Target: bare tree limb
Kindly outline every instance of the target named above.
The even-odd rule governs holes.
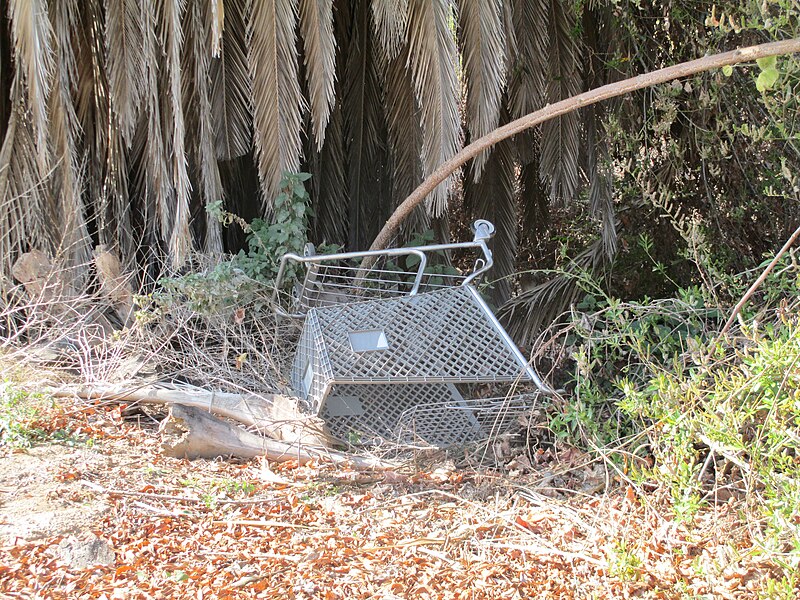
[[[800,52],[800,37],[788,40],[778,41],[707,56],[603,86],[544,107],[493,131],[468,145],[449,160],[443,163],[402,202],[390,217],[373,242],[370,250],[385,249],[395,236],[401,224],[424,199],[444,180],[469,160],[499,142],[520,132],[580,108],[634,91],[706,71],[770,56]]]
[[[720,332],[720,336],[724,336],[732,325],[742,308],[760,286],[775,267],[783,255],[784,255],[800,236],[800,227],[798,227],[763,271],[755,282],[751,286],[738,302],[734,308],[728,320]]]

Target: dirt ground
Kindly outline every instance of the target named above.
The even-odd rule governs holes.
[[[739,522],[735,504],[721,504],[687,524],[674,520],[657,490],[642,495],[591,458],[573,450],[506,457],[502,470],[457,469],[447,464],[407,465],[392,471],[364,472],[318,464],[218,461],[184,461],[161,456],[155,419],[143,414],[124,418],[118,405],[60,404],[47,419],[48,440],[23,450],[0,447],[0,597],[7,598],[455,598],[767,598],[774,572],[760,561],[750,531]]]

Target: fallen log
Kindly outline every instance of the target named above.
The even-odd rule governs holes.
[[[109,401],[163,405],[179,404],[203,410],[221,417],[229,418],[244,425],[258,428],[260,434],[287,442],[297,442],[314,446],[330,446],[332,442],[321,418],[301,413],[297,398],[276,394],[257,395],[249,393],[241,394],[192,388],[182,389],[148,386],[128,390],[118,386],[95,386],[89,387],[56,389],[50,392],[57,397],[78,397],[86,400]]]
[[[195,407],[173,404],[170,408],[168,417],[163,421],[159,429],[162,448],[165,455],[178,458],[195,459],[213,459],[219,457],[234,457],[247,459],[264,456],[270,460],[282,462],[296,459],[301,465],[313,460],[326,461],[339,465],[350,465],[359,469],[384,469],[396,466],[381,460],[354,456],[330,450],[326,448],[315,448],[296,443],[287,443],[268,439],[248,432]]]

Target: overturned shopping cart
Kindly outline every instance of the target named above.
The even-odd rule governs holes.
[[[283,316],[305,319],[291,373],[291,386],[305,404],[304,409],[324,419],[332,435],[347,443],[366,444],[386,442],[443,447],[478,441],[509,431],[530,407],[537,394],[549,391],[522,355],[473,285],[492,265],[492,256],[487,244],[495,229],[489,221],[477,221],[474,226],[475,236],[472,242],[317,256],[309,246],[305,256],[286,254],[282,261],[276,287],[275,305]],[[462,250],[478,254],[470,273],[462,273],[443,265],[442,254]],[[303,276],[292,293],[281,292],[281,283],[290,270]],[[363,266],[365,257],[373,264],[366,270]]]

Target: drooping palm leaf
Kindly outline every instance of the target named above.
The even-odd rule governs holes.
[[[370,233],[375,230],[376,223],[370,222],[368,215],[382,199],[382,187],[384,163],[381,133],[383,129],[381,87],[379,83],[370,16],[370,9],[367,0],[359,0],[351,3],[343,1],[337,3],[337,38],[346,40],[343,50],[345,55],[344,66],[343,112],[349,198],[348,217],[348,249],[355,250],[367,245],[371,240]]]
[[[572,112],[544,123],[542,129],[540,172],[542,178],[550,181],[551,199],[555,200],[572,201],[579,186],[579,172],[578,165],[580,134],[579,114]],[[574,20],[569,7],[565,7],[561,0],[550,0],[548,25],[549,37],[547,99],[552,103],[573,96],[580,92],[581,81],[577,66],[577,43],[573,34]]]
[[[142,14],[138,0],[106,0],[105,10],[106,14],[105,31],[106,66],[112,110],[126,142],[130,143],[136,121],[146,87],[146,62],[142,60],[144,45],[144,32]]]
[[[334,98],[336,47],[333,30],[333,0],[300,0],[300,28],[303,38],[305,69],[309,89],[311,116],[314,136],[318,150],[322,148]]]
[[[183,18],[185,6],[184,0],[164,0],[162,8],[162,22],[161,29],[164,41],[166,75],[168,79],[168,100],[165,104],[169,109],[171,129],[171,162],[172,182],[175,192],[174,222],[168,244],[169,252],[173,265],[177,267],[184,264],[192,247],[192,240],[189,228],[190,212],[189,204],[191,189],[186,162],[184,117],[182,99],[181,51],[183,40],[181,23]]]
[[[373,21],[378,40],[384,54],[388,60],[392,60],[398,55],[406,40],[409,15],[409,0],[372,0],[371,4]]]
[[[46,211],[45,190],[39,174],[35,139],[32,127],[24,120],[25,104],[16,79],[11,88],[12,109],[4,140],[0,152],[0,255],[5,273],[9,272],[16,256],[32,248],[50,251],[53,238],[49,233],[49,227],[53,222],[54,216]]]
[[[317,151],[313,138],[309,138],[307,153],[308,159],[308,168],[313,177],[309,182],[311,186],[310,194],[314,204],[313,230],[316,241],[320,243],[344,245],[348,238],[349,229],[347,184],[345,176],[344,126],[341,102],[336,102],[332,108],[323,147]]]
[[[50,16],[54,31],[55,63],[54,83],[49,102],[51,149],[54,161],[52,193],[57,202],[59,245],[58,252],[64,259],[64,265],[70,268],[77,279],[76,284],[83,284],[87,265],[91,257],[91,242],[87,227],[83,195],[83,171],[80,160],[81,154],[78,144],[81,132],[71,92],[73,84],[79,80],[73,47],[73,35],[80,22],[77,0],[63,0],[58,2],[52,2]]]
[[[158,43],[156,4],[155,0],[142,0],[141,4],[145,41],[143,57],[146,64],[147,84],[147,91],[144,98],[146,109],[144,116],[144,123],[147,133],[142,132],[144,139],[144,160],[139,168],[144,170],[143,177],[146,183],[145,188],[147,196],[151,197],[155,210],[145,221],[150,226],[150,218],[157,226],[162,241],[169,240],[173,228],[174,216],[175,194],[169,172],[162,117],[160,65],[159,57],[161,53]]]
[[[47,173],[49,166],[47,139],[47,108],[54,60],[52,46],[52,31],[48,16],[46,0],[9,0],[8,5],[18,73],[23,76],[19,80],[19,85],[24,85],[26,104],[34,134],[39,169],[42,176]]]
[[[222,50],[223,35],[225,20],[224,0],[209,0],[207,7],[207,15],[209,26],[209,39],[211,51],[211,55],[218,58]]]
[[[461,134],[457,86],[458,62],[456,47],[451,25],[453,6],[451,0],[410,0],[409,33],[409,62],[412,74],[412,80],[421,110],[421,120],[423,132],[423,146],[422,153],[425,176],[429,175],[441,164],[453,156],[458,150],[461,143]],[[446,211],[449,184],[453,178],[449,178],[434,190],[428,199],[427,205],[432,215],[438,217]]]
[[[464,78],[466,86],[466,124],[472,139],[476,139],[485,135],[497,127],[499,120],[502,91],[505,85],[506,53],[505,30],[503,20],[503,8],[501,0],[486,0],[482,2],[476,2],[472,0],[459,0],[458,41],[464,65]],[[480,177],[485,163],[489,155],[489,151],[485,151],[474,159],[471,173],[477,182]]]
[[[295,172],[299,169],[303,100],[298,79],[298,66],[295,29],[297,22],[297,0],[254,0],[249,3],[250,13],[248,28],[248,60],[252,81],[252,95],[254,133],[264,208],[267,212],[278,192],[283,171]]]
[[[223,199],[223,190],[215,150],[214,118],[211,106],[210,75],[210,64],[214,32],[206,27],[206,22],[214,23],[213,12],[215,2],[211,1],[211,7],[204,7],[212,13],[208,19],[204,18],[203,9],[196,1],[189,8],[186,26],[188,42],[191,52],[186,52],[192,56],[192,76],[193,92],[190,103],[196,107],[195,149],[198,165],[202,203],[201,208]],[[204,250],[219,257],[223,251],[221,227],[219,220],[207,210],[202,210],[205,222]]]
[[[514,119],[534,111],[544,105],[545,79],[549,41],[548,31],[546,26],[548,13],[547,0],[511,0],[513,27],[516,53],[511,61],[509,77],[509,108]]]
[[[543,329],[558,319],[579,296],[581,289],[580,284],[584,271],[594,275],[605,263],[602,239],[598,240],[576,257],[565,269],[565,274],[559,275],[523,293],[506,303],[498,312],[498,316],[506,325],[508,331],[521,346],[531,343]]]
[[[222,43],[218,56],[211,61],[212,112],[215,116],[216,152],[217,158],[221,160],[230,160],[246,155],[252,147],[252,110],[250,100],[252,84],[247,59],[247,51],[246,0],[226,0],[226,5]],[[212,11],[211,16],[212,32],[215,25]]]
[[[408,50],[406,46],[400,54],[392,58],[384,57],[385,88],[388,101],[385,103],[389,154],[392,164],[392,208],[398,205],[422,182],[423,174],[421,158],[422,134],[418,107],[410,75],[406,67]],[[404,224],[403,233],[407,236],[411,233],[425,231],[430,227],[430,219],[423,207],[419,207]]]

